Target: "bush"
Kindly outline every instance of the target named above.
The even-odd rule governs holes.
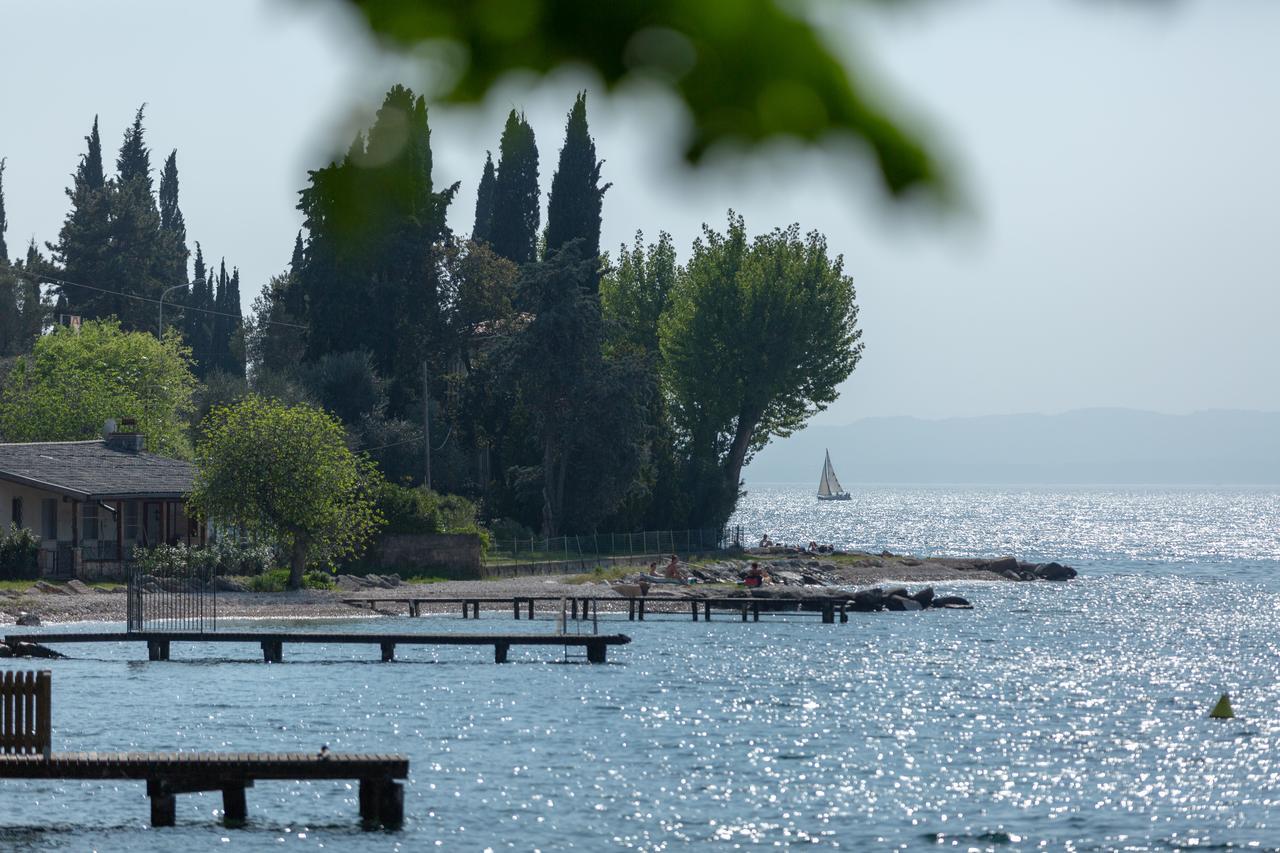
[[[17,527],[11,524],[7,532],[0,536],[0,579],[22,579],[39,577],[38,563],[39,541],[34,532],[29,529]]]
[[[281,568],[268,571],[248,579],[247,584],[250,590],[254,592],[284,592],[287,588],[290,573],[288,568]],[[303,589],[331,589],[335,586],[332,577],[326,573],[313,571],[303,574]]]
[[[384,481],[379,487],[376,497],[376,506],[387,521],[382,533],[391,534],[433,534],[441,532],[441,518],[436,493],[421,489],[413,489]]]
[[[143,573],[158,577],[184,576],[193,570],[221,575],[260,575],[277,564],[274,549],[265,545],[247,545],[226,541],[220,541],[201,548],[191,548],[185,545],[159,545],[148,549],[134,548],[134,563]]]

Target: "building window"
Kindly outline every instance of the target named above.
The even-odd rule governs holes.
[[[83,504],[82,519],[83,524],[82,533],[82,539],[89,541],[95,541],[99,539],[99,523],[98,506],[96,502],[88,502]]]
[[[138,537],[139,514],[138,501],[129,501],[124,504],[124,511],[123,534],[125,541],[136,541]]]
[[[47,498],[42,500],[42,539],[56,541],[58,537],[58,503],[56,498]]]
[[[12,498],[11,517],[12,525],[16,528],[21,528],[23,525],[23,500],[20,496]]]

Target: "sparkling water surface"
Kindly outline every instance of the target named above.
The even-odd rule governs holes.
[[[1280,635],[1280,489],[869,489],[848,502],[817,505],[808,486],[755,488],[735,519],[750,535],[917,552],[1065,558],[1085,575],[1071,584],[956,583],[938,587],[973,599],[974,611],[853,614],[848,625],[821,625],[813,617],[767,617],[765,622],[610,619],[600,629],[634,637],[601,667],[563,660],[557,648],[512,649],[510,665],[493,665],[491,648],[397,648],[397,663],[377,663],[377,647],[286,646],[284,665],[263,665],[256,646],[176,645],[171,662],[144,662],[141,646],[70,646],[74,659],[22,664],[54,670],[54,746],[61,750],[255,750],[405,752],[411,760],[402,833],[360,832],[354,788],[339,782],[263,782],[248,791],[249,827],[233,831],[218,826],[219,794],[179,795],[177,828],[150,831],[143,783],[2,782],[0,850],[336,849],[340,850],[725,849],[802,845],[848,849],[1073,850],[1280,849]],[[320,623],[345,630],[552,630],[552,624],[487,613],[479,624],[449,616]],[[1219,693],[1230,690],[1238,717],[1224,722],[1206,718]],[[305,630],[313,622],[248,623]]]

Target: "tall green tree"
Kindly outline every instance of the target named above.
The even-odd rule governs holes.
[[[366,138],[358,136],[344,160],[310,173],[310,184],[300,195],[307,236],[296,298],[304,308],[310,361],[329,353],[364,350],[372,354],[377,371],[388,379],[392,410],[397,413],[419,404],[422,362],[432,362],[441,374],[448,335],[447,299],[441,290],[440,253],[448,235],[446,212],[458,185],[436,191],[433,186],[430,129],[425,101],[403,86],[390,89]]]
[[[486,151],[486,158],[478,188],[472,235],[472,240],[476,242],[487,242],[491,240],[492,234],[496,189],[496,173],[492,158],[491,152]]]
[[[184,317],[179,307],[189,301],[188,260],[190,256],[184,218],[179,205],[179,185],[175,149],[167,158],[162,172],[159,191],[160,237],[161,242],[160,249],[163,272],[162,282],[165,288],[180,285],[186,285],[172,297],[175,307],[172,322],[180,328],[185,328]]]
[[[495,252],[520,266],[536,259],[540,216],[540,193],[538,181],[538,154],[534,131],[522,115],[513,110],[508,115],[500,143],[499,160],[494,187],[493,213],[489,241]]]
[[[586,113],[586,93],[581,91],[576,98],[567,120],[564,144],[560,152],[558,166],[553,178],[549,199],[545,244],[547,254],[555,252],[572,240],[581,239],[585,256],[599,255],[603,197],[610,185],[600,183],[602,162],[597,160],[595,143],[590,136]]]
[[[145,143],[144,105],[137,110],[133,124],[126,130],[117,159],[117,174],[111,200],[111,251],[108,257],[108,287],[135,298],[121,298],[118,303],[118,315],[123,328],[154,331],[157,318],[154,301],[158,299],[166,285],[166,273],[171,273],[173,264],[167,260],[161,232],[161,220],[153,188],[149,149]]]
[[[619,512],[614,525],[617,529],[668,529],[688,524],[690,505],[680,476],[681,470],[676,451],[676,439],[666,397],[656,391],[661,355],[659,337],[660,320],[680,272],[672,239],[669,233],[661,232],[656,243],[646,245],[643,234],[638,232],[631,247],[620,245],[616,264],[605,276],[601,284],[601,298],[607,336],[606,348],[613,358],[627,356],[641,361],[644,366],[640,379],[651,392],[645,415],[644,458],[633,493]]]
[[[160,340],[148,332],[127,332],[114,320],[86,322],[77,330],[60,326],[37,340],[32,354],[18,359],[0,396],[0,433],[7,441],[75,441],[99,437],[106,419],[133,416],[147,439],[149,449],[162,455],[189,456],[188,421],[196,381],[189,368],[189,351],[173,331]]]
[[[196,450],[196,477],[190,501],[203,515],[280,543],[290,554],[290,589],[300,589],[307,565],[330,565],[344,557],[358,555],[384,521],[374,505],[381,480],[374,465],[347,449],[343,428],[337,419],[307,405],[288,406],[258,397],[250,397],[234,405],[214,409],[201,424],[202,438]]]
[[[66,191],[71,207],[60,230],[58,242],[48,246],[65,279],[80,284],[110,289],[113,281],[110,271],[112,250],[111,193],[105,179],[98,119],[95,115],[90,135],[86,136],[87,151],[81,157],[74,173],[72,184]],[[121,315],[123,299],[116,294],[69,286],[60,289],[57,312],[80,314],[91,318]]]
[[[188,309],[184,314],[184,336],[192,352],[194,371],[199,378],[204,379],[210,368],[212,329],[213,291],[209,280],[201,244],[197,241],[191,281],[187,301]]]
[[[0,158],[0,266],[9,262],[8,250],[5,238],[5,234],[8,227],[4,201],[3,178],[7,158]]]
[[[589,530],[624,501],[638,471],[644,404],[644,384],[638,381],[632,362],[604,360],[599,297],[588,285],[599,269],[599,257],[584,254],[584,240],[576,239],[542,262],[524,266],[520,287],[532,307],[532,321],[497,352],[496,361],[507,369],[507,383],[515,385],[514,393],[530,415],[540,453],[541,525],[546,536]]]
[[[693,497],[691,523],[702,525],[725,524],[738,498],[742,466],[773,437],[787,437],[837,398],[837,386],[854,370],[862,353],[853,282],[843,271],[842,257],[829,258],[825,238],[815,231],[803,236],[796,225],[748,240],[742,218],[731,212],[725,234],[705,226],[683,275],[679,277],[660,325],[663,384],[684,459],[686,491]]]

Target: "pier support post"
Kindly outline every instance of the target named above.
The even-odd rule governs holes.
[[[147,792],[150,799],[151,815],[151,827],[171,827],[175,825],[176,807],[175,796],[169,784],[163,780],[155,779],[149,779],[147,785]]]
[[[361,779],[359,785],[359,802],[361,818],[367,828],[380,823],[387,828],[397,828],[403,824],[403,784],[387,779]]]
[[[839,610],[839,620],[841,624],[847,623],[849,619],[847,608],[847,602],[842,600]]]
[[[166,661],[170,659],[170,641],[166,640],[147,640],[148,654],[148,659],[152,661]]]
[[[744,604],[741,607],[741,619],[744,624],[748,621],[748,605]]]
[[[628,614],[629,621],[635,621],[636,617],[637,604],[635,598],[629,598],[628,603],[629,607]]]
[[[520,600],[516,597],[513,601],[513,615],[515,620],[519,620],[521,618],[520,613]]]
[[[587,647],[587,658],[589,663],[603,663],[607,662],[607,646],[601,642],[588,642]]]
[[[692,621],[697,622],[698,620],[698,602],[695,600],[691,602],[691,609]]]
[[[395,643],[389,642],[383,642],[381,645],[381,660],[384,662],[390,662],[395,660]]]
[[[752,613],[754,622],[759,622],[760,616],[760,608],[758,602],[752,602]]]
[[[835,624],[834,611],[834,603],[829,599],[823,600],[822,609],[822,624]]]
[[[571,618],[574,622],[578,620],[578,598],[570,598],[571,612]]]
[[[468,612],[470,604],[468,601],[464,601],[462,605],[462,618],[467,619],[468,617]]]
[[[533,621],[534,617],[534,608],[535,604],[534,600],[531,596],[528,600],[528,619]]]
[[[385,828],[399,828],[403,823],[403,784],[388,780],[381,787],[378,805],[378,817]]]
[[[282,641],[263,641],[261,645],[265,663],[278,663],[282,662]]]
[[[500,642],[495,644],[495,663],[499,664],[506,663],[508,658],[509,644]]]
[[[704,621],[711,621],[711,600],[706,600],[704,607]]]
[[[409,600],[409,613],[410,617],[415,618],[419,616],[419,603],[414,600]]]
[[[247,820],[247,809],[245,789],[245,785],[230,785],[222,787],[223,805],[223,820],[225,825],[233,827],[243,826]]]
[[[645,617],[646,601],[643,596],[638,603],[638,617],[639,621],[644,621]]]

